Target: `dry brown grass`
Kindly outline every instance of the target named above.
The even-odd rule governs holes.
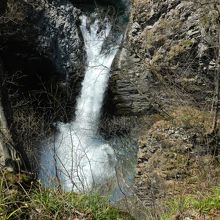
[[[190,106],[180,106],[182,107],[178,107],[172,114],[172,115],[174,119],[174,123],[178,126],[186,128],[195,128],[200,129],[203,133],[207,133],[211,130],[212,122],[212,114],[209,112],[200,110],[197,108]]]

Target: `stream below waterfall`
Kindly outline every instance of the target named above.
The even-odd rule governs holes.
[[[91,191],[103,185],[108,188],[108,184],[111,189],[113,200],[117,200],[121,190],[125,187],[119,186],[115,186],[120,183],[121,173],[125,173],[126,177],[122,179],[130,183],[134,172],[128,171],[119,171],[118,166],[122,165],[120,169],[132,170],[135,162],[132,158],[135,158],[136,148],[128,145],[135,146],[121,138],[115,137],[108,141],[104,140],[99,134],[98,129],[104,97],[110,75],[111,66],[120,46],[123,36],[119,31],[114,34],[112,26],[113,21],[107,17],[101,20],[97,13],[93,12],[90,16],[84,14],[80,16],[81,23],[80,28],[84,42],[86,55],[86,61],[85,74],[80,94],[77,99],[75,116],[70,123],[57,122],[56,126],[58,131],[56,135],[48,140],[43,142],[42,146],[40,168],[39,177],[44,184],[51,187],[60,184],[65,191],[73,191],[80,192]],[[122,161],[133,161],[131,166],[125,163],[123,168]],[[127,147],[119,145],[125,145],[130,148],[130,153],[126,154]],[[125,155],[124,160],[116,155]],[[123,147],[120,151],[120,147]]]

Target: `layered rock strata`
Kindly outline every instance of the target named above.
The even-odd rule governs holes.
[[[193,104],[199,106],[206,104],[211,100],[213,92],[214,73],[216,69],[215,56],[217,41],[216,31],[215,33],[217,13],[213,5],[201,6],[193,1],[178,1],[168,0],[160,1],[148,0],[144,1],[140,0],[133,1],[130,18],[130,23],[128,29],[127,34],[120,57],[118,58],[119,62],[113,71],[110,87],[110,92],[113,98],[111,100],[115,108],[115,114],[151,114],[152,110],[161,111],[167,111],[180,104]]]

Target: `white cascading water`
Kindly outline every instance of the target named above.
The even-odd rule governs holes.
[[[117,52],[117,47],[112,45],[111,50],[107,51],[102,48],[111,30],[111,23],[106,19],[103,21],[96,20],[88,25],[88,18],[84,14],[81,18],[81,31],[84,39],[87,58],[87,65],[84,79],[82,85],[81,93],[77,100],[76,113],[75,121],[66,124],[62,123],[58,123],[59,133],[55,139],[53,144],[50,144],[50,153],[48,150],[48,146],[45,146],[45,151],[41,156],[41,168],[40,177],[45,183],[50,184],[50,178],[57,177],[59,178],[65,190],[70,191],[78,191],[91,190],[93,186],[114,175],[115,158],[113,149],[106,143],[102,139],[97,133],[99,119],[105,91],[107,86],[110,73],[110,69],[114,58]],[[121,40],[119,38],[117,40],[119,45]]]

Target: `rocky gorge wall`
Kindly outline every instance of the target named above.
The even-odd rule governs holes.
[[[214,162],[219,156],[219,133],[210,134],[213,117],[211,110],[214,93],[214,86],[216,82],[216,74],[218,67],[218,52],[219,48],[218,35],[219,3],[213,4],[205,3],[201,5],[194,1],[178,1],[166,0],[162,1],[146,0],[133,0],[127,36],[119,60],[119,64],[113,72],[110,89],[116,114],[138,115],[143,120],[140,125],[138,158],[135,181],[135,190],[144,208],[160,214],[165,211],[166,202],[176,198],[184,198],[184,195],[195,195],[199,192],[205,192],[219,181],[219,163]],[[188,213],[187,215],[181,214],[175,216],[171,219],[196,218],[196,214]]]
[[[217,182],[218,167],[212,160],[215,148],[208,146],[204,137],[210,129],[210,117],[206,115],[206,110],[210,110],[213,96],[215,73],[217,68],[216,59],[217,38],[216,29],[216,10],[213,4],[202,7],[194,1],[168,0],[159,1],[155,0],[132,0],[130,7],[130,15],[125,9],[129,1],[121,1],[118,13],[125,14],[114,27],[120,31],[120,26],[126,25],[128,13],[129,20],[125,37],[112,69],[112,74],[109,85],[104,111],[112,116],[137,116],[140,120],[139,148],[136,181],[136,192],[145,205],[159,203],[167,195],[174,195],[179,193],[181,187],[191,181],[195,186],[201,179],[192,177],[203,167],[205,171],[200,176],[210,169],[214,171],[209,175]],[[0,18],[0,54],[4,68],[4,79],[12,108],[13,116],[13,123],[9,125],[9,129],[15,127],[18,133],[16,142],[23,144],[28,153],[32,154],[33,143],[29,141],[38,136],[38,141],[54,129],[45,122],[67,121],[74,115],[74,103],[80,88],[84,70],[85,53],[79,27],[79,16],[86,5],[94,1],[66,1],[62,0],[52,1],[40,0],[36,1],[26,0],[20,1],[8,0],[8,8]],[[219,147],[219,139],[209,141]],[[110,9],[116,1],[107,1]],[[104,1],[97,2],[103,5]],[[178,107],[187,107],[182,110]]]
[[[216,70],[215,57],[215,47],[217,39],[215,33],[215,24],[213,23],[215,11],[213,7],[209,9],[209,14],[206,14],[206,10],[201,8],[193,1],[175,1],[169,0],[165,1],[141,0],[134,0],[132,4],[129,24],[125,41],[119,57],[118,63],[113,71],[110,86],[111,101],[113,104],[115,114],[132,114],[137,115],[150,114],[154,112],[168,111],[172,108],[181,104],[191,104],[199,106],[204,105],[212,98],[213,91],[214,71]]]

